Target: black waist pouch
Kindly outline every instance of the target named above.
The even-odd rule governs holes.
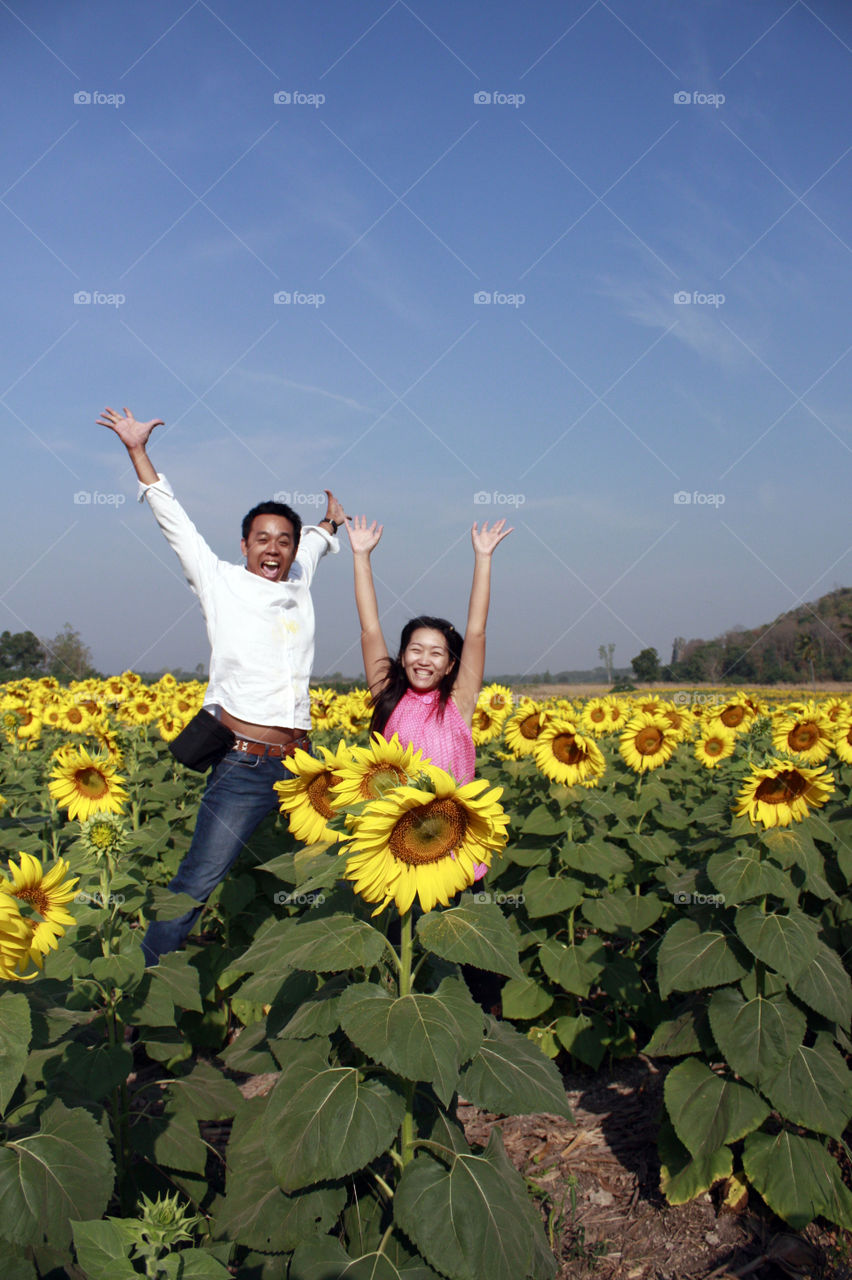
[[[232,730],[218,720],[215,716],[205,709],[201,709],[177,736],[168,745],[170,751],[177,760],[189,768],[202,773],[218,763],[234,745],[236,738]]]

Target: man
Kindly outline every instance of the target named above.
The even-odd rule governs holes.
[[[215,556],[174,497],[166,478],[155,471],[145,448],[151,433],[163,420],[139,423],[126,407],[122,415],[107,407],[97,421],[122,439],[139,480],[139,500],[146,499],[200,601],[211,646],[210,676],[204,706],[235,734],[235,744],[210,772],[189,851],[168,888],[203,902],[226,875],[254,830],[277,805],[274,783],[290,775],[284,760],[298,747],[307,748],[311,722],[309,684],[314,652],[314,617],[309,587],[321,556],[340,550],[335,533],[344,520],[343,508],[329,490],[327,512],[318,525],[302,530],[300,517],[286,505],[268,501],[252,509],[243,521],[241,548],[246,566],[226,563]],[[147,964],[157,964],[160,955],[182,945],[202,911],[201,906],[172,921],[154,921],[149,927],[142,944]]]

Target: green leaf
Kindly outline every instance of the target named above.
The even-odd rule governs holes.
[[[394,1219],[429,1263],[452,1280],[528,1280],[550,1280],[556,1274],[556,1263],[545,1246],[540,1220],[527,1194],[524,1182],[507,1159],[498,1129],[492,1130],[487,1149],[480,1155],[457,1155],[448,1168],[428,1155],[420,1155],[405,1167],[393,1201]]]
[[[523,1020],[535,1018],[552,1005],[554,997],[540,984],[531,978],[526,977],[519,979],[509,979],[502,988],[501,995],[502,1016],[508,1019]]]
[[[625,875],[633,869],[633,860],[623,849],[596,836],[581,844],[567,843],[560,852],[560,861],[566,866],[585,873],[592,874],[605,881],[614,875]]]
[[[532,871],[524,880],[522,889],[524,904],[528,914],[532,919],[566,912],[580,903],[584,895],[584,885],[575,879],[550,876],[546,868],[540,867]]]
[[[103,1098],[126,1080],[133,1067],[133,1056],[129,1047],[122,1044],[110,1045],[104,1041],[88,1046],[71,1041],[65,1043],[61,1057],[54,1058],[44,1069],[44,1078],[50,1092],[60,1096],[67,1105],[86,1106]]]
[[[441,958],[459,963],[467,963],[484,970],[500,973],[510,977],[522,977],[523,973],[518,962],[518,945],[500,908],[494,904],[473,902],[469,895],[464,895],[459,906],[446,910],[429,912],[417,921],[417,935],[423,947]]]
[[[199,991],[199,979],[198,970],[191,965],[189,955],[185,952],[172,952],[163,955],[152,972],[152,985],[161,983],[176,1009],[202,1011],[203,1007]]]
[[[0,1114],[4,1114],[22,1076],[27,1059],[31,1037],[30,1007],[25,994],[6,991],[0,998]]]
[[[763,912],[758,905],[741,907],[736,913],[735,926],[738,935],[753,954],[780,973],[791,983],[801,977],[811,962],[818,940],[818,925],[802,912],[792,911],[787,915],[776,912]]]
[[[652,1057],[677,1057],[700,1052],[702,1047],[696,1028],[696,1019],[693,1010],[688,1010],[675,1018],[659,1023],[642,1053]]]
[[[723,985],[736,981],[745,975],[746,969],[741,965],[724,934],[711,930],[703,931],[696,920],[684,919],[676,922],[664,936],[658,952],[658,980],[660,995],[664,1000],[673,990],[688,991]]]
[[[843,1182],[839,1167],[822,1143],[815,1139],[783,1130],[774,1135],[759,1132],[748,1135],[743,1150],[743,1167],[747,1176],[773,1211],[797,1230],[801,1230],[817,1216],[823,1216],[847,1230],[852,1229],[852,1194]]]
[[[658,1141],[658,1150],[661,1166],[660,1186],[668,1202],[674,1205],[687,1203],[705,1192],[717,1182],[732,1175],[733,1157],[729,1147],[724,1146],[706,1156],[692,1158],[687,1150],[679,1141],[672,1127],[667,1121],[660,1126]]]
[[[596,1070],[605,1056],[610,1036],[610,1030],[605,1021],[598,1013],[559,1017],[555,1024],[555,1032],[558,1039],[567,1051],[580,1060]]]
[[[360,1169],[392,1144],[401,1123],[404,1107],[403,1099],[378,1081],[365,1081],[355,1068],[319,1066],[323,1054],[315,1040],[305,1042],[287,1041],[291,1059],[283,1064],[278,1083],[269,1098],[266,1131],[266,1147],[277,1182],[287,1191],[299,1190],[319,1181],[343,1177]]]
[[[790,981],[791,989],[804,1003],[844,1029],[848,1028],[852,1019],[852,985],[848,974],[839,956],[820,939],[813,947],[807,968],[794,980]]]
[[[232,1273],[224,1263],[213,1256],[209,1249],[186,1248],[176,1252],[170,1253],[160,1263],[166,1280],[230,1280]]]
[[[309,995],[286,1023],[279,1034],[281,1039],[308,1039],[314,1036],[325,1036],[333,1034],[340,1025],[338,1006],[341,994],[349,985],[348,976],[338,974],[331,978],[317,990]]]
[[[285,945],[280,954],[284,962],[293,969],[330,973],[370,967],[378,962],[387,944],[385,936],[371,925],[350,915],[337,914],[316,919],[300,918],[296,927],[286,936]]]
[[[438,1280],[436,1274],[419,1258],[410,1258],[404,1261],[395,1262],[385,1253],[370,1252],[355,1258],[351,1257],[336,1240],[326,1238],[300,1245],[293,1254],[288,1275],[290,1280]]]
[[[553,1065],[531,1041],[504,1023],[487,1016],[487,1034],[478,1051],[461,1075],[458,1087],[459,1093],[476,1105],[501,1114],[526,1114],[546,1112],[572,1119],[560,1074]]]
[[[769,1113],[767,1104],[751,1087],[717,1075],[698,1059],[691,1057],[677,1064],[666,1076],[664,1091],[666,1107],[678,1137],[693,1157],[710,1156],[722,1146],[738,1140],[761,1125]]]
[[[214,1224],[214,1234],[265,1252],[287,1252],[314,1235],[322,1235],[333,1227],[346,1202],[345,1187],[324,1186],[288,1195],[277,1186],[265,1144],[267,1099],[254,1099],[235,1120],[227,1148],[228,1169],[225,1199],[218,1204]]]
[[[113,1187],[114,1167],[103,1131],[87,1111],[80,1109],[69,1110],[57,1099],[41,1114],[39,1132],[12,1140],[0,1151],[0,1201],[3,1205],[3,1237],[17,1244],[36,1245],[47,1242],[56,1247],[66,1246],[71,1240],[70,1219],[97,1219],[104,1213]]]
[[[133,1236],[122,1228],[121,1222],[113,1217],[102,1221],[71,1221],[78,1264],[89,1280],[138,1280],[138,1273],[133,1266],[129,1257],[134,1241]]]
[[[243,1098],[236,1084],[229,1080],[210,1063],[202,1060],[197,1062],[189,1074],[172,1082],[169,1087],[174,1107],[186,1112],[197,1120],[218,1121],[232,1118],[243,1103]]]
[[[608,933],[634,934],[639,933],[652,926],[662,914],[663,905],[655,893],[639,896],[624,888],[603,894],[600,898],[587,899],[583,904],[582,914],[596,928]]]
[[[726,905],[735,906],[755,898],[760,898],[770,895],[786,900],[795,899],[797,894],[791,880],[778,866],[767,860],[761,861],[753,854],[738,853],[733,850],[726,850],[712,855],[707,864],[707,873],[715,888],[723,895]]]
[[[531,810],[524,820],[521,829],[523,834],[551,836],[565,833],[570,823],[570,815],[553,816],[546,804],[540,803]]]
[[[144,1123],[134,1125],[131,1131],[131,1140],[134,1150],[158,1166],[184,1174],[204,1175],[207,1159],[207,1148],[199,1133],[198,1123],[189,1112],[168,1108],[159,1116],[145,1119]]]
[[[443,1104],[448,1106],[457,1085],[461,1064],[473,1056],[482,1041],[485,1016],[472,999],[467,986],[456,978],[448,977],[443,980],[434,995],[412,994],[394,999],[381,987],[367,982],[351,986],[340,999],[339,1012],[343,1029],[356,1046],[372,1058],[407,1080],[431,1082]]]
[[[772,1104],[784,1118],[794,1123],[840,1139],[852,1113],[852,1076],[843,1057],[833,1045],[830,1036],[820,1032],[811,1048],[801,1043],[774,1078],[768,1078],[760,1085]]]
[[[776,1075],[782,1066],[792,1055],[803,1039],[807,1025],[805,1015],[782,994],[770,996],[758,994],[747,1000],[736,988],[727,987],[713,993],[709,1006],[710,1025],[717,1043],[730,1067],[746,1080],[764,1090],[765,1082]]]
[[[539,960],[546,974],[566,991],[579,996],[587,996],[603,970],[606,962],[606,953],[602,943],[597,937],[587,937],[580,943],[567,946],[550,938],[539,948]]]

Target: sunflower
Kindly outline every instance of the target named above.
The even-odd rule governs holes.
[[[326,729],[335,727],[338,722],[338,715],[337,706],[338,696],[333,690],[324,688],[312,688],[310,692],[312,729]]]
[[[70,732],[81,733],[86,732],[91,722],[91,715],[87,709],[78,703],[70,702],[63,705],[60,726]]]
[[[612,727],[609,712],[610,699],[606,697],[592,697],[586,702],[581,715],[581,723],[584,731],[596,738],[601,737],[608,733]]]
[[[32,924],[22,916],[14,899],[0,893],[0,979],[7,981],[16,981],[20,979],[24,970],[29,965],[32,934]]]
[[[508,748],[516,758],[533,755],[536,741],[547,721],[553,717],[537,703],[527,702],[508,720],[505,730],[505,741]]]
[[[121,852],[129,842],[127,830],[123,820],[118,815],[107,812],[100,812],[92,815],[81,824],[81,842],[87,851],[99,857],[105,854],[115,854]]]
[[[747,816],[754,826],[760,821],[765,827],[786,826],[807,816],[810,807],[822,807],[834,791],[834,778],[824,767],[812,768],[776,758],[766,767],[753,769],[740,791],[734,811],[739,816]]]
[[[493,741],[501,736],[505,715],[501,715],[494,712],[485,704],[478,704],[474,712],[471,725],[472,738],[475,746],[481,746]]]
[[[126,779],[116,773],[114,765],[103,755],[93,756],[85,748],[65,750],[54,767],[49,785],[50,796],[62,807],[67,807],[69,818],[84,820],[92,814],[101,811],[120,813],[127,799],[127,794],[122,785]]]
[[[834,726],[812,705],[797,715],[781,715],[773,720],[772,741],[776,750],[793,754],[810,765],[821,764],[831,752],[836,734]]]
[[[839,720],[835,725],[834,750],[842,762],[852,765],[852,716],[848,712],[845,717]]]
[[[496,683],[492,683],[484,687],[481,691],[478,702],[486,707],[492,714],[504,717],[511,712],[513,704],[513,696],[510,688]]]
[[[676,735],[678,741],[683,741],[689,738],[693,731],[695,721],[688,710],[669,702],[664,702],[661,709],[661,713],[669,722]]]
[[[41,736],[42,723],[41,719],[32,711],[21,708],[17,715],[17,723],[16,734],[19,739],[24,739],[31,738],[36,739]]]
[[[422,759],[422,752],[410,746],[403,749],[397,733],[389,741],[374,733],[370,748],[349,745],[349,758],[343,763],[338,762],[334,768],[339,780],[332,786],[329,797],[332,809],[336,810],[383,798],[387,792],[401,785],[413,784],[424,774],[434,773],[434,767]]]
[[[505,845],[508,819],[498,802],[503,788],[488,789],[487,781],[479,779],[459,787],[448,773],[435,769],[434,792],[401,785],[383,800],[374,801],[352,820],[345,847],[340,852],[347,860],[344,875],[367,902],[380,904],[372,914],[377,915],[393,900],[401,914],[409,910],[416,895],[424,911],[430,911],[438,902],[446,906],[455,894],[473,884],[477,869],[490,866],[493,851]]]
[[[630,768],[639,773],[660,767],[670,759],[677,743],[677,735],[666,717],[659,714],[649,714],[640,712],[631,718],[619,738],[619,752]]]
[[[330,794],[331,788],[341,781],[341,772],[350,760],[350,751],[342,740],[335,753],[319,745],[323,758],[319,759],[298,748],[287,761],[287,769],[296,776],[275,783],[274,788],[279,797],[279,809],[289,815],[289,830],[296,839],[306,844],[322,842],[332,843],[342,839],[341,835],[327,824],[336,811]]]
[[[733,754],[736,744],[736,732],[729,728],[717,717],[701,724],[694,754],[697,760],[707,768],[716,768],[724,760]]]
[[[536,742],[534,752],[536,766],[547,777],[553,781],[567,785],[571,785],[599,777],[605,772],[605,762],[602,753],[593,740],[578,733],[573,723],[566,720],[554,720],[546,725]]]
[[[173,741],[183,729],[187,722],[183,717],[175,715],[166,711],[161,713],[157,721],[157,727],[161,737],[164,741],[169,742]]]
[[[78,881],[78,877],[68,878],[68,863],[61,857],[46,874],[38,858],[21,851],[19,867],[10,861],[9,866],[12,876],[12,882],[0,875],[0,894],[9,896],[27,905],[40,919],[29,919],[32,933],[29,942],[29,953],[34,962],[41,968],[41,957],[57,947],[57,938],[65,934],[65,926],[74,924],[75,920],[66,909],[65,904],[75,897],[74,887]]]
[[[733,729],[738,732],[747,731],[756,716],[755,706],[743,696],[739,695],[726,703],[718,713],[718,717],[727,728]]]

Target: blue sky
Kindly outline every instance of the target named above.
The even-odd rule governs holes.
[[[8,315],[0,357],[1,486],[0,627],[52,636],[68,621],[83,634],[101,671],[193,667],[208,655],[201,615],[135,486],[119,441],[94,422],[105,404],[164,419],[149,451],[218,555],[237,560],[240,517],[256,501],[286,492],[309,521],[324,487],[386,527],[374,561],[390,644],[413,612],[440,613],[463,625],[472,560],[470,522],[508,515],[516,531],[496,552],[487,670],[527,672],[594,666],[599,644],[613,642],[618,666],[649,645],[667,659],[673,640],[758,624],[852,580],[849,510],[852,253],[852,11],[842,0],[582,0],[558,3],[266,3],[226,0],[130,5],[4,0],[0,5],[4,144],[0,249]],[[361,671],[348,545],[316,579],[317,673]]]

